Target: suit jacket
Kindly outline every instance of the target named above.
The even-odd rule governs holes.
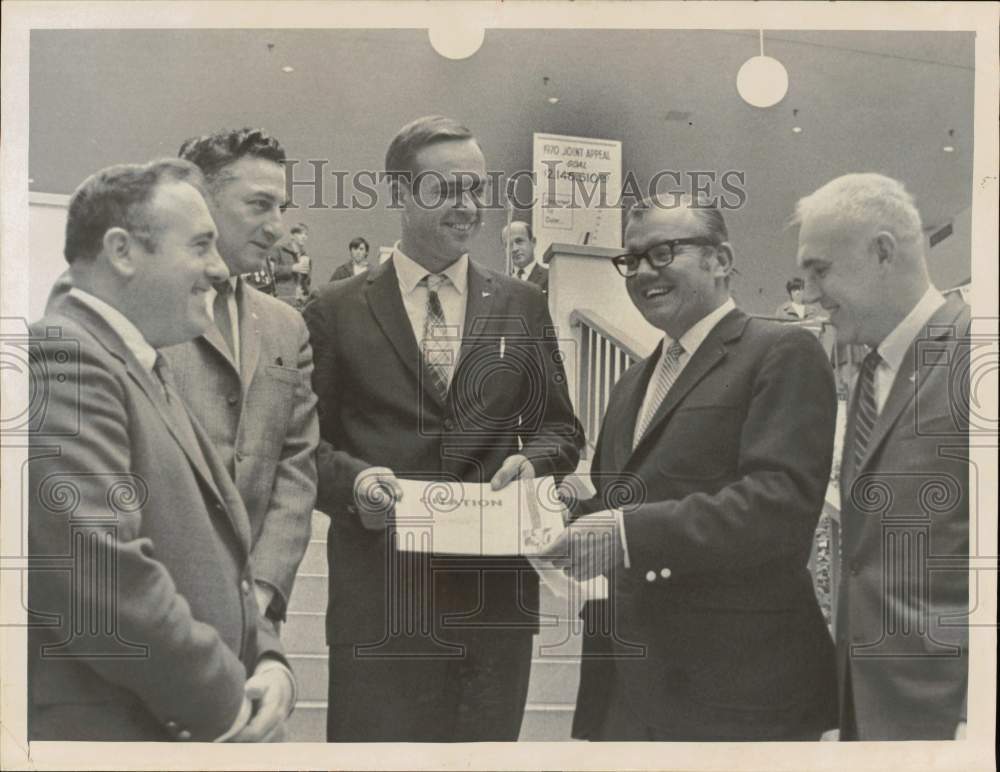
[[[401,478],[488,482],[508,456],[521,452],[533,462],[537,475],[564,475],[575,470],[583,433],[573,414],[550,317],[541,293],[523,283],[469,262],[467,310],[462,345],[447,401],[442,399],[428,376],[402,300],[393,260],[347,281],[330,285],[304,311],[315,353],[314,387],[318,396],[322,440],[317,457],[320,480],[318,507],[332,517],[328,544],[331,573],[327,636],[330,643],[374,643],[386,637],[387,609],[417,609],[415,619],[426,621],[431,602],[423,584],[404,568],[411,558],[387,542],[386,530],[365,530],[354,508],[353,485],[358,473],[371,466],[388,466]],[[537,628],[537,577],[525,559],[490,561],[490,569],[477,569],[475,560],[436,558],[420,570],[433,571],[435,624],[447,613],[465,614],[467,624],[502,623]]]
[[[353,261],[348,261],[338,266],[338,267],[331,276],[329,282],[339,281],[352,278],[354,276],[353,269]]]
[[[779,318],[789,319],[802,321],[819,317],[815,307],[808,304],[804,304],[804,316],[800,317],[791,301],[786,301],[776,309],[775,316]]]
[[[631,367],[613,388],[590,472],[598,496],[579,505],[579,513],[622,507],[631,568],[612,572],[610,601],[588,604],[586,611],[606,632],[586,636],[573,736],[588,738],[606,715],[612,681],[617,681],[634,714],[673,739],[770,739],[801,730],[818,730],[835,724],[834,650],[815,597],[807,562],[830,473],[836,406],[833,376],[818,341],[807,331],[757,319],[734,309],[710,332],[676,380],[634,451],[631,443],[638,412],[660,352]]]
[[[250,523],[238,493],[197,420],[188,431],[172,417],[159,382],[142,367],[105,320],[74,298],[63,296],[33,328],[33,387],[45,397],[33,418],[29,475],[29,605],[34,623],[29,629],[29,737],[38,740],[212,740],[230,727],[241,705],[245,680],[265,651],[280,657],[280,645],[258,613],[252,587]]]
[[[269,613],[283,619],[298,566],[309,542],[316,489],[315,454],[319,433],[312,386],[312,353],[302,316],[288,305],[241,282],[237,291],[241,352],[239,372],[217,326],[211,325],[205,334],[189,342],[165,349],[179,392],[203,426],[236,483],[250,517],[255,577],[277,590]]]
[[[838,673],[842,693],[849,678],[859,739],[952,739],[958,722],[965,719],[968,659],[967,644],[969,524],[968,413],[970,308],[958,297],[952,297],[935,313],[908,351],[872,431],[861,466],[856,466],[853,451],[855,408],[850,409],[841,470],[842,574],[837,613]]]
[[[530,273],[525,280],[538,286],[541,290],[543,294],[548,295],[548,290],[549,270],[536,262]]]

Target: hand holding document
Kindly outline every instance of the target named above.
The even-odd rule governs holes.
[[[553,477],[519,479],[496,491],[488,484],[476,484],[457,481],[426,481],[398,480],[403,495],[395,507],[395,529],[398,549],[406,551],[453,555],[492,556],[535,555],[553,542],[564,529],[564,507],[557,495]]]

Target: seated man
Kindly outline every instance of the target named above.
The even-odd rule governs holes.
[[[35,617],[29,631],[29,738],[36,740],[202,740],[267,741],[279,738],[294,699],[294,683],[271,627],[260,623],[249,566],[250,528],[245,506],[202,428],[187,412],[158,349],[201,335],[211,322],[205,293],[229,274],[216,249],[216,229],[204,199],[201,172],[186,161],[166,160],[142,166],[114,166],[92,175],[76,190],[69,205],[65,250],[73,287],[53,299],[44,317],[32,326],[32,389],[45,397],[45,409],[33,415],[29,482],[29,608]]]

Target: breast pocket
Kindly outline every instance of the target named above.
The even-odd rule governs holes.
[[[265,366],[263,378],[255,379],[246,412],[251,424],[257,427],[255,447],[247,447],[248,452],[266,456],[278,456],[284,444],[287,429],[297,396],[297,392],[302,376],[297,369],[274,365]]]
[[[723,406],[699,406],[678,409],[663,428],[664,439],[653,452],[658,454],[656,465],[658,472],[666,477],[690,480],[712,480],[736,474],[739,451],[741,418],[739,411],[735,407]]]

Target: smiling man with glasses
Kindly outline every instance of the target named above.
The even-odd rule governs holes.
[[[836,406],[833,377],[821,347],[810,332],[748,316],[734,306],[729,287],[735,257],[721,212],[689,199],[671,206],[660,200],[643,201],[628,214],[624,253],[612,260],[625,279],[631,300],[649,322],[664,332],[663,344],[624,374],[612,393],[590,471],[597,495],[573,508],[575,520],[548,553],[580,580],[602,573],[610,580],[609,600],[589,603],[587,632],[573,733],[576,738],[613,741],[814,740],[837,721],[833,648],[815,597],[807,563],[830,472]]]

